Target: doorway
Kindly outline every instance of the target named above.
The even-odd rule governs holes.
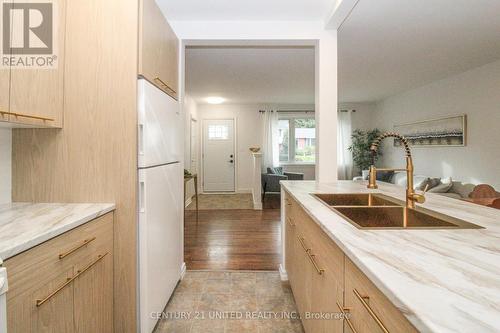
[[[235,192],[235,163],[236,165],[235,152],[234,119],[208,119],[203,121],[203,152],[202,156],[203,168],[203,192]]]

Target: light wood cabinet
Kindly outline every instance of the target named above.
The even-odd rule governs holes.
[[[9,333],[22,332],[113,332],[113,213],[109,213],[86,224],[9,259],[4,262],[9,274],[9,290],[7,294],[7,321]]]
[[[140,20],[139,43],[139,75],[143,77],[174,98],[178,99],[178,81],[179,71],[178,67],[179,47],[179,43],[178,39],[163,15],[155,0],[140,0]]]
[[[285,236],[285,247],[286,269],[298,309],[301,314],[304,328],[306,332],[315,333],[337,332],[370,333],[385,332],[384,328],[390,332],[417,332],[411,324],[403,315],[345,255],[344,253],[306,212],[285,192],[286,213]],[[348,320],[343,320],[338,316],[343,313],[348,314]]]
[[[10,88],[9,86],[10,82],[10,68],[6,68],[0,67],[0,121],[5,122],[9,121],[9,115],[5,112],[9,112],[9,102],[10,96],[9,92]]]
[[[66,5],[66,0],[57,1],[57,6],[52,7],[58,12],[53,14],[54,20],[54,52],[57,60],[51,59],[57,62],[56,68],[43,68],[39,69],[22,67],[23,68],[11,67],[8,79],[9,89],[4,90],[6,83],[6,79],[7,75],[3,75],[0,79],[0,91],[7,91],[9,96],[9,108],[4,107],[6,97],[0,97],[0,110],[6,109],[10,114],[8,120],[15,127],[17,125],[33,127],[54,127],[58,128],[62,127],[63,117],[63,98],[65,35]],[[18,34],[23,33],[22,29],[14,29],[13,34]],[[19,0],[15,0],[14,5],[19,2],[24,2]]]
[[[402,312],[393,305],[378,289],[356,266],[352,261],[346,258],[345,273],[345,307],[350,308],[351,316],[351,321],[357,333],[396,332],[403,332],[407,333],[418,332],[408,320],[403,316]]]

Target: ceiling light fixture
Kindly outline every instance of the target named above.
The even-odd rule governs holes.
[[[212,104],[223,104],[221,103],[225,102],[225,99],[221,97],[209,97],[207,98],[206,99],[207,103]]]

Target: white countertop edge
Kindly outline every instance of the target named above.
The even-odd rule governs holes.
[[[73,229],[115,210],[117,206],[113,203],[82,203],[82,205],[94,205],[99,206],[99,210],[96,211],[78,218],[72,221],[51,229],[49,228],[36,236],[29,239],[24,242],[5,249],[0,252],[0,265],[6,260],[32,248]],[[24,203],[28,206],[32,203]],[[70,203],[76,205],[79,203]],[[15,203],[18,204],[25,204],[23,203]],[[62,204],[60,203],[52,203],[55,204]]]

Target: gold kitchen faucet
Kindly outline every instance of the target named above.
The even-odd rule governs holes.
[[[406,200],[406,208],[415,208],[415,202],[421,203],[425,203],[425,193],[428,185],[422,194],[415,193],[413,176],[414,168],[410,149],[408,141],[404,136],[394,132],[385,132],[372,142],[370,149],[374,157],[377,154],[379,145],[382,140],[388,137],[393,137],[399,139],[403,145],[406,153],[406,169],[379,168],[378,170],[372,163],[369,170],[369,183],[367,187],[371,189],[376,189],[378,188],[376,180],[377,171],[406,171],[407,175]]]

